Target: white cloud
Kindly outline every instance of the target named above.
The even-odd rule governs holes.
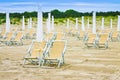
[[[17,12],[32,11],[37,11],[38,7],[37,9],[38,4],[42,5],[43,12],[44,11],[50,11],[54,9],[58,9],[64,11],[68,9],[72,9],[83,12],[99,11],[120,11],[120,4],[110,3],[86,3],[82,2],[70,3],[57,3],[53,4],[47,3],[43,3],[29,2],[15,2],[13,3],[0,3],[0,12],[10,11],[11,12]]]

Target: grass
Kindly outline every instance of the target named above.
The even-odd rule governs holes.
[[[118,21],[117,16],[106,16],[108,17],[104,17],[104,23],[105,27],[109,27],[110,25],[110,20],[112,17],[113,23],[113,27],[116,27],[117,25],[117,19]],[[62,25],[66,26],[67,18],[57,18],[53,19],[56,20],[54,22],[56,26],[58,25]],[[22,19],[16,18],[12,18],[11,20],[11,24],[20,25],[21,25],[22,20],[21,22]],[[90,16],[84,16],[84,23],[86,27],[88,23],[87,21],[89,17],[89,23],[91,28],[92,26],[92,17]],[[100,27],[101,26],[102,18],[104,16],[97,16],[96,19],[96,23],[97,27]],[[77,18],[75,18],[69,17],[70,21],[70,26],[73,27],[75,25],[76,21],[75,19]],[[33,22],[33,24],[36,28],[37,24],[36,26],[37,22],[37,18],[32,18]],[[81,22],[82,17],[78,17],[78,24],[80,27],[82,20]],[[5,23],[5,19],[0,19],[0,24],[1,24]],[[46,18],[43,18],[43,23],[46,24]],[[27,20],[29,19],[25,18],[25,23],[27,26]]]

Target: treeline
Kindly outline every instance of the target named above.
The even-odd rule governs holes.
[[[56,9],[51,11],[51,15],[54,15],[55,18],[62,18],[75,17],[88,16],[92,16],[92,12],[80,12],[70,9],[71,10],[67,10],[64,12],[60,11]],[[37,12],[33,11],[34,12],[30,12],[18,13],[10,13],[10,17],[13,18],[22,18],[22,16],[25,16],[25,18],[33,17],[37,17]],[[97,12],[97,16],[115,16],[120,15],[120,12],[118,11],[115,12],[111,11],[109,12]],[[6,17],[5,14],[6,13],[0,13],[0,19],[2,19]],[[48,17],[48,13],[50,12],[43,12],[43,17],[46,18]]]
[[[79,12],[71,9],[69,10],[64,11],[66,12],[62,12],[56,9],[57,10],[52,10],[51,12],[52,16],[53,14],[55,18],[62,18],[75,17],[88,16],[92,16],[92,13],[94,12]],[[115,12],[111,11],[109,12],[96,12],[96,15],[99,16],[115,16],[120,15],[120,12],[118,11]],[[45,12],[44,15],[44,17],[47,17],[47,12]]]

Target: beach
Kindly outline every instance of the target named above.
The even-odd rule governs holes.
[[[0,80],[120,80],[120,50],[119,45],[120,47],[120,42],[108,42],[108,49],[100,48],[89,47],[89,48],[85,46],[82,40],[78,40],[77,38],[73,36],[68,35],[66,36],[67,44],[67,48],[65,54],[65,64],[63,65],[59,68],[55,67],[56,68],[50,68],[32,67],[23,67],[23,60],[32,41],[32,40],[27,41],[27,40],[24,41],[24,45],[22,46],[15,46],[17,45],[11,46],[7,46],[3,44],[1,44],[0,49]]]

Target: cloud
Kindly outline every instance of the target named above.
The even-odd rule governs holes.
[[[39,4],[43,6],[42,7],[43,11],[50,11],[54,9],[58,9],[64,11],[68,9],[72,9],[83,12],[99,11],[105,11],[103,12],[108,11],[120,11],[120,4],[114,3],[94,3],[82,2],[66,3],[53,3],[55,4],[44,2],[45,3],[41,2],[43,3],[29,2],[13,2],[9,3],[0,3],[0,12],[7,12],[5,11],[13,12],[17,12],[32,11],[37,11],[38,7]]]
[[[81,2],[78,2],[74,3],[60,3],[55,5],[64,6],[77,6],[75,7],[79,6],[90,7],[120,7],[120,2],[119,4],[115,3],[87,3]]]

